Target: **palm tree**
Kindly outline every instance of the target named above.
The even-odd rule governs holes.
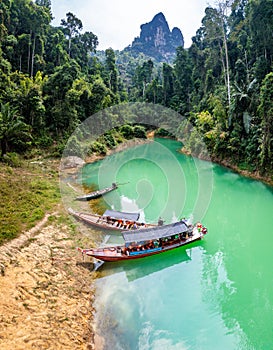
[[[25,148],[27,144],[31,139],[31,130],[30,126],[23,121],[21,116],[18,114],[18,110],[10,105],[10,103],[1,104],[0,115],[0,142],[1,148],[0,159],[9,151],[13,150],[13,148],[20,149]]]

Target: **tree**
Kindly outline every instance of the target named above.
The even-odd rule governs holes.
[[[19,76],[20,82],[20,86],[17,94],[14,100],[18,106],[18,110],[23,117],[23,119],[26,124],[30,125],[34,133],[37,135],[41,134],[41,133],[45,126],[45,108],[42,94],[44,81],[41,72],[37,72],[34,78],[29,77],[21,75]]]
[[[118,71],[116,65],[116,61],[115,54],[113,49],[109,48],[110,49],[106,49],[105,54],[106,60],[105,64],[106,68],[107,82],[106,84],[115,94],[117,91]]]
[[[1,49],[0,47],[0,102],[3,101],[7,101],[10,97],[12,88],[10,81],[10,76],[11,66],[7,59],[2,58]]]
[[[90,53],[95,52],[98,42],[97,36],[95,35],[91,32],[86,32],[83,34],[77,34],[79,35],[73,37],[71,41],[71,43],[70,58],[71,58],[75,59],[82,68],[82,69],[85,73],[89,73],[89,69]]]
[[[260,57],[264,57],[266,61],[267,70],[266,74],[270,71],[270,67],[272,67],[273,59],[273,7],[272,1],[265,0],[261,0],[257,1],[253,0],[249,2],[249,19],[250,33],[252,45],[252,48],[256,54],[256,58]]]
[[[67,62],[63,65],[56,68],[54,73],[49,77],[44,86],[44,91],[47,95],[47,102],[51,101],[49,102],[52,107],[56,101],[63,100],[67,91],[71,88],[74,81],[75,80],[80,77],[81,73],[80,67],[76,61],[72,60]]]
[[[204,27],[204,40],[209,44],[210,50],[212,46],[218,49],[218,56],[221,61],[224,78],[227,91],[228,105],[230,106],[231,99],[230,84],[229,58],[228,54],[227,35],[227,11],[229,8],[232,0],[225,1],[223,0],[217,0],[217,8],[213,8],[209,7],[205,9],[206,16],[203,18],[202,23]],[[211,65],[215,65],[215,56],[211,61]],[[208,53],[211,55],[215,50]]]
[[[261,168],[263,173],[267,172],[272,171],[273,167],[273,72],[270,72],[265,78],[262,85],[261,89],[260,100],[260,104],[258,110],[259,114],[261,118],[262,131],[261,150]]]
[[[6,26],[9,34],[3,43],[5,55],[12,65],[14,70],[19,70],[32,76],[34,75],[36,66],[34,66],[43,63],[44,46],[46,38],[46,33],[52,18],[51,15],[50,8],[38,4],[32,1],[26,0],[14,0],[10,2],[8,14],[9,14],[6,19]]]
[[[175,93],[179,100],[179,105],[176,109],[182,114],[188,113],[190,110],[190,96],[192,89],[191,66],[189,56],[187,52],[183,47],[178,47],[177,51],[174,68],[175,80]]]
[[[35,0],[35,2],[38,6],[42,6],[47,8],[50,9],[51,9],[51,0]]]
[[[152,74],[154,66],[154,65],[151,59],[150,59],[146,61],[141,65],[136,66],[135,74],[133,80],[139,92],[139,97],[142,97],[142,100],[145,100],[146,90],[148,86],[152,79]]]
[[[80,78],[81,74],[80,68],[78,64],[74,60],[70,60],[70,61],[59,67],[57,67],[54,73],[48,79],[44,84],[45,104],[47,111],[47,117],[46,124],[52,131],[58,135],[62,135],[68,131],[66,129],[72,130],[77,124],[78,122],[77,113],[74,107],[75,106],[71,106],[70,101],[67,97],[67,92],[72,88],[73,84],[76,79]]]
[[[230,15],[228,19],[229,29],[229,50],[230,54],[229,56],[231,64],[231,69],[234,69],[234,65],[237,60],[241,60],[245,66],[249,75],[248,67],[249,69],[249,58],[251,54],[249,51],[249,40],[250,34],[249,27],[247,19],[246,12],[248,0],[235,0],[231,7],[231,11]]]
[[[225,64],[224,68],[226,79],[227,90],[228,98],[228,104],[230,107],[231,101],[230,81],[229,60],[228,50],[227,39],[227,13],[231,6],[234,0],[217,0],[218,7],[218,11],[220,19],[222,35],[223,42],[225,55]]]
[[[163,77],[163,102],[166,107],[170,107],[171,101],[174,95],[174,75],[173,68],[169,65],[165,63],[163,63],[163,71],[162,69]]]
[[[90,101],[89,108],[90,108],[88,112],[89,112],[88,116],[89,116],[101,110],[111,106],[112,105],[118,103],[118,101],[116,95],[106,86],[101,77],[97,77],[95,81],[92,83]]]
[[[145,95],[146,99],[146,101],[152,103],[157,104],[162,103],[162,86],[159,80],[159,77],[154,78],[151,82],[147,87]]]
[[[44,68],[45,73],[48,74],[53,74],[56,67],[64,65],[69,59],[68,55],[65,48],[65,36],[63,32],[59,28],[51,27],[48,30],[47,35],[47,39],[45,43],[45,52],[44,56],[46,64]]]
[[[10,1],[6,0],[2,0],[0,3],[0,42],[0,46],[8,32],[7,30],[6,23],[7,21],[8,23],[10,16]],[[1,49],[1,45],[0,47]]]
[[[69,58],[71,55],[71,43],[72,39],[74,36],[79,34],[79,31],[81,31],[83,27],[81,20],[76,17],[73,13],[69,12],[66,15],[67,20],[63,19],[61,21],[61,25],[62,27],[63,25],[65,34],[68,36],[68,52]]]
[[[10,103],[2,103],[0,113],[0,134],[1,154],[1,158],[8,152],[13,150],[18,151],[22,151],[27,146],[31,139],[31,130],[30,126],[23,122],[23,118],[18,114],[18,110],[10,105]]]
[[[96,35],[91,32],[86,32],[80,36],[80,41],[82,44],[87,53],[90,53],[95,51],[97,46],[98,46],[98,39]]]
[[[37,5],[35,6],[33,5],[31,13],[31,29],[30,33],[32,38],[32,46],[31,61],[30,76],[33,77],[34,73],[34,65],[35,55],[37,59],[39,54],[40,61],[43,61],[45,35],[47,28],[52,19],[50,10],[47,6]],[[36,52],[38,48],[38,53]]]

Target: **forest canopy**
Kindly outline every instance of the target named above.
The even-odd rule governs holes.
[[[136,58],[126,52],[109,49],[97,53],[99,38],[93,32],[85,32],[81,20],[70,12],[65,15],[58,27],[52,25],[51,0],[1,0],[0,7],[0,156],[2,160],[11,152],[25,153],[37,148],[54,150],[55,155],[60,155],[70,135],[81,122],[101,110],[125,102],[143,102],[162,105],[177,112],[182,116],[181,123],[188,123],[196,128],[190,137],[190,143],[194,149],[196,132],[201,134],[212,158],[219,161],[224,160],[243,168],[269,175],[273,170],[273,0],[220,0],[205,9],[201,26],[196,32],[189,50],[178,46],[173,63],[158,63],[155,59],[141,55]]]

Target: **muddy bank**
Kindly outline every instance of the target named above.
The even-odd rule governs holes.
[[[93,267],[91,263],[84,263],[76,250],[75,242],[81,244],[81,236],[74,232],[68,223],[59,223],[56,219],[57,213],[45,217],[43,221],[33,229],[23,234],[18,238],[0,247],[0,262],[1,266],[0,287],[0,348],[5,350],[28,349],[94,349],[93,306],[93,285],[94,275],[91,271]]]

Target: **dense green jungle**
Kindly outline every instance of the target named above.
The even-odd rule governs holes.
[[[205,9],[201,27],[197,30],[189,48],[178,47],[173,63],[159,62],[151,57],[131,55],[129,50],[116,51],[111,48],[97,52],[99,39],[95,33],[85,32],[81,20],[70,12],[66,14],[58,27],[51,25],[53,17],[50,0],[1,0],[0,7],[0,152],[1,167],[8,166],[3,172],[8,177],[13,168],[20,166],[22,161],[42,157],[61,157],[68,140],[77,154],[104,154],[126,140],[136,137],[145,138],[147,131],[151,131],[151,125],[140,125],[130,122],[130,116],[124,115],[123,126],[111,129],[83,149],[77,137],[70,138],[75,128],[88,118],[109,107],[129,103],[143,103],[162,106],[176,112],[177,118],[173,120],[173,113],[167,114],[161,124],[170,126],[170,130],[156,129],[158,136],[167,136],[186,127],[189,131],[188,150],[197,156],[205,158],[199,146],[199,134],[205,144],[211,159],[266,180],[272,181],[273,165],[273,0],[250,0],[218,1],[216,6],[209,6]],[[4,175],[0,178],[6,182]],[[11,195],[7,190],[5,196]]]

